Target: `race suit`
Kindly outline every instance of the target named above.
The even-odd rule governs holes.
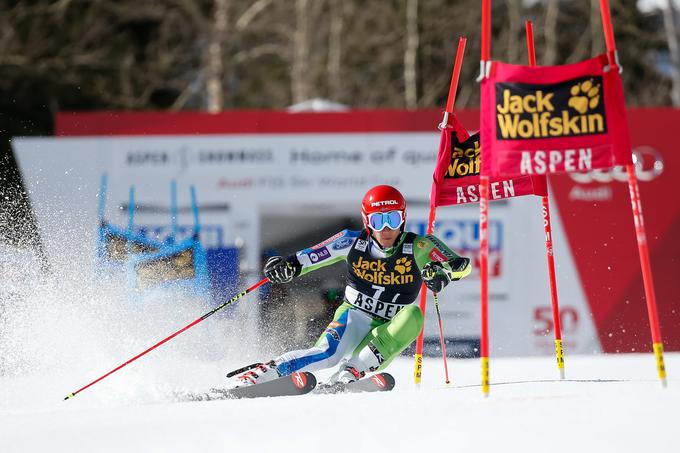
[[[348,268],[348,276],[344,296],[344,301],[336,311],[333,319],[314,346],[308,349],[288,352],[274,359],[279,373],[285,375],[298,371],[312,371],[333,367],[348,358],[361,371],[373,371],[384,368],[415,339],[422,329],[423,317],[419,307],[413,303],[417,298],[422,283],[421,270],[427,263],[438,262],[452,281],[468,276],[471,270],[469,259],[460,257],[433,235],[420,236],[410,232],[401,233],[394,246],[386,250],[382,249],[366,230],[358,231],[343,230],[317,245],[300,251],[295,255],[302,267],[300,276],[340,261],[346,261]]]

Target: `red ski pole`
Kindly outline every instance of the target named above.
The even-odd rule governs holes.
[[[443,119],[439,126],[442,129],[448,126],[448,118],[453,112],[461,67],[467,41],[465,37],[460,37],[458,44],[449,90],[446,109],[444,113]],[[424,342],[424,325],[419,335],[416,340],[416,346],[414,370],[414,381],[417,387],[420,385],[422,377],[422,366]],[[427,228],[427,234],[432,234],[434,231],[434,226],[436,215],[436,208],[431,207],[429,212]],[[424,316],[425,315],[426,303],[426,294],[427,290],[424,282],[421,286],[419,306]],[[444,362],[446,383],[449,383],[448,372],[446,361],[446,357],[444,355]],[[440,329],[443,333],[443,328],[437,305],[437,311],[439,318]],[[442,333],[441,337],[441,342],[442,350],[445,351],[445,347]]]
[[[81,388],[71,393],[64,398],[64,400],[68,400],[84,390],[99,382],[105,378],[112,374],[158,347],[214,314],[218,311],[243,297],[269,281],[267,277],[227,301],[218,306],[209,312],[200,317],[181,329],[155,344],[117,367]]]
[[[450,381],[448,371],[447,356],[446,349],[445,340],[442,321],[440,311],[437,293],[433,293],[435,305],[436,312],[438,320],[440,340],[441,347],[444,366],[445,376],[445,383],[450,385]]]

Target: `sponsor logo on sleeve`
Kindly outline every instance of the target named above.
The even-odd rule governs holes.
[[[332,248],[335,250],[339,250],[344,249],[352,245],[353,241],[353,238],[345,237],[341,237],[333,242]]]
[[[432,249],[432,250],[429,255],[430,259],[437,262],[443,262],[447,261],[447,258],[436,249]]]
[[[312,247],[312,249],[316,249],[327,245],[331,243],[337,239],[342,237],[344,232],[340,232]]]
[[[360,251],[365,252],[367,248],[368,244],[368,241],[359,239],[356,243],[355,248]]]
[[[413,254],[413,244],[411,243],[404,243],[403,246],[402,250],[404,254]]]
[[[326,247],[323,247],[319,249],[315,249],[308,253],[309,258],[312,263],[317,263],[326,259],[330,257],[331,255],[329,251]]]
[[[439,249],[438,252],[442,255],[446,257],[446,259],[451,259],[456,257],[447,251],[447,246],[441,241],[436,237],[432,235],[427,235],[428,239]]]

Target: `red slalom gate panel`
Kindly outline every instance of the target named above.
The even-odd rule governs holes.
[[[551,191],[583,288],[591,309],[604,352],[650,351],[650,338],[641,272],[630,205],[625,169],[594,174],[549,176]],[[442,110],[433,109],[420,111],[372,110],[325,113],[290,113],[283,111],[235,111],[213,114],[198,112],[165,113],[161,112],[133,112],[57,113],[55,135],[66,136],[164,135],[258,133],[428,132],[437,133],[436,126],[441,118]],[[668,108],[628,109],[633,148],[642,161],[642,168],[638,175],[648,239],[662,333],[665,349],[680,351],[680,250],[680,199],[677,185],[680,180],[680,154],[676,150],[675,129],[680,122],[680,110]],[[479,127],[479,111],[471,109],[455,112],[462,123],[473,132]],[[565,263],[557,255],[558,279],[559,267]],[[545,266],[542,260],[537,266]]]
[[[641,271],[637,250],[625,169],[575,176],[562,175],[549,178],[582,285],[590,306],[602,347],[605,352],[630,352],[649,351],[651,347]],[[641,162],[637,171],[654,277],[661,328],[665,350],[680,350],[680,334],[677,328],[680,323],[680,252],[680,202],[677,184],[680,179],[680,156],[675,150],[675,128],[680,122],[680,110],[668,109],[639,109],[629,111],[629,116],[634,153]]]

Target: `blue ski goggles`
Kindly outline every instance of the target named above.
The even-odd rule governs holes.
[[[374,231],[380,232],[387,227],[388,228],[394,230],[398,229],[404,222],[404,216],[402,211],[397,210],[393,211],[372,213],[368,215],[368,219],[369,227]]]

